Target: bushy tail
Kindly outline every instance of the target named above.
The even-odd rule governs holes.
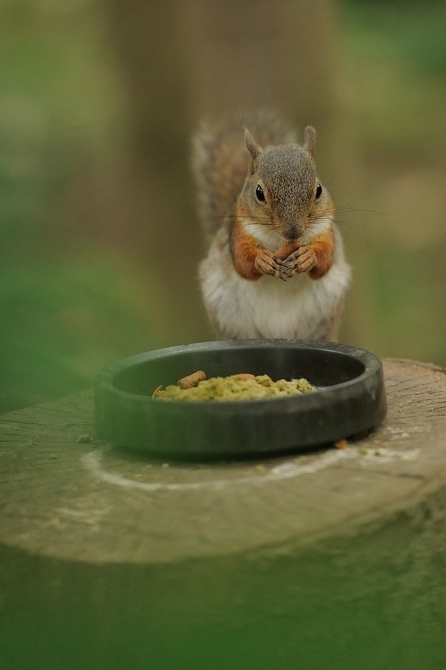
[[[221,225],[224,218],[235,201],[243,186],[247,173],[250,157],[244,141],[244,128],[247,127],[258,144],[263,148],[268,145],[284,144],[295,141],[294,132],[289,129],[275,113],[258,112],[253,114],[243,113],[215,124],[204,123],[193,138],[192,166],[198,190],[198,211],[205,234],[209,241]]]

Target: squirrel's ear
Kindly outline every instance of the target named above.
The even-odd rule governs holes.
[[[306,126],[304,133],[304,148],[311,154],[313,154],[316,143],[316,133],[315,129],[311,126]]]
[[[251,155],[254,160],[259,156],[262,151],[262,149],[258,146],[253,137],[247,128],[245,128],[245,144]]]

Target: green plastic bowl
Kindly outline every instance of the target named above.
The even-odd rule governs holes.
[[[201,343],[156,350],[121,360],[106,367],[96,375],[94,386],[96,431],[100,437],[121,448],[141,451],[156,457],[213,459],[218,458],[241,458],[257,455],[272,455],[290,451],[304,450],[368,431],[381,423],[387,410],[381,362],[377,356],[365,350],[332,342],[295,340],[260,340],[256,339]],[[152,399],[153,390],[160,385],[164,387],[197,370],[205,370],[207,377],[232,375],[237,373],[268,374],[273,380],[305,377],[319,391],[301,395],[238,401],[164,401]]]

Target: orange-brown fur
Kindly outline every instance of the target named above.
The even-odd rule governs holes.
[[[244,231],[241,225],[239,217],[235,216],[232,229],[231,242],[231,251],[234,267],[240,276],[248,280],[257,280],[263,275],[255,266],[255,262],[258,255],[262,250],[261,244],[253,237]]]
[[[333,261],[334,247],[334,237],[332,228],[330,227],[326,232],[322,233],[313,240],[308,246],[316,255],[316,264],[308,273],[312,279],[319,279],[327,273],[331,266]]]

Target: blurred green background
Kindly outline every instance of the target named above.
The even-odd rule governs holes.
[[[320,175],[332,193],[354,274],[341,340],[386,355],[446,364],[445,264],[443,259],[446,236],[446,39],[446,4],[442,1],[367,0],[278,2],[272,16],[270,4],[260,1],[206,3],[199,0],[155,2],[112,0],[2,0],[0,7],[0,380],[0,412],[22,407],[89,387],[96,372],[110,361],[149,349],[212,338],[200,300],[195,270],[204,250],[194,211],[194,191],[189,168],[190,135],[202,118],[244,106],[275,106],[300,130],[309,122],[318,130],[317,158]]]

